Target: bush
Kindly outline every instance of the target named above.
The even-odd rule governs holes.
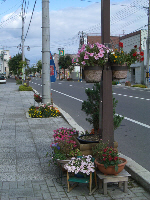
[[[133,87],[137,87],[144,88],[148,88],[144,85],[140,84],[137,84],[132,86]]]
[[[85,119],[91,124],[93,125],[94,131],[96,133],[98,132],[99,126],[99,113],[100,95],[100,83],[95,83],[92,90],[89,88],[85,90],[85,92],[87,95],[88,99],[82,103],[82,108],[81,110],[85,112],[88,117],[89,115],[89,117]],[[115,109],[117,105],[118,101],[113,97],[113,112],[114,126],[114,130],[115,130],[119,127],[121,123],[124,118],[125,117],[121,117],[118,115],[116,115]]]
[[[116,85],[118,83],[116,81],[112,81],[112,85]]]
[[[22,86],[19,86],[19,91],[33,91],[32,87],[30,86],[28,87],[24,85],[20,85]]]
[[[16,79],[16,84],[22,84],[22,80],[18,79]]]

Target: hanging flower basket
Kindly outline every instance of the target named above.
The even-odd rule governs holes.
[[[102,71],[102,67],[98,66],[85,66],[84,69],[85,81],[90,83],[94,83],[99,82],[101,81]]]
[[[116,79],[123,79],[127,78],[128,67],[126,62],[125,64],[121,65],[117,64],[113,64],[111,65],[113,72],[112,70],[113,76],[113,78]]]

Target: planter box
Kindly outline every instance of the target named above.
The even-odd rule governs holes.
[[[92,155],[92,148],[98,144],[99,143],[91,143],[85,144],[81,144],[76,137],[73,137],[74,141],[76,141],[76,143],[82,154],[83,155],[87,156],[88,155]],[[118,144],[115,140],[114,144],[114,148],[118,151],[117,146],[118,148]]]
[[[98,143],[94,143],[84,144],[80,144],[80,143],[76,137],[74,137],[74,139],[76,142],[76,143],[82,154],[83,155],[87,156],[88,155],[92,155],[92,147],[96,146]]]
[[[129,82],[125,82],[125,86],[131,86],[131,83]]]

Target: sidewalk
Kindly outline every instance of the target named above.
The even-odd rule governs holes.
[[[61,110],[65,118],[60,117],[56,118],[40,119],[32,119],[26,117],[26,113],[31,105],[34,105],[33,92],[19,92],[15,81],[11,79],[7,79],[7,84],[0,84],[0,158],[0,200],[67,200],[108,200],[139,200],[150,199],[150,194],[141,185],[140,187],[134,179],[130,179],[127,193],[123,193],[123,187],[119,188],[114,184],[108,184],[108,194],[104,196],[102,190],[98,189],[90,196],[88,195],[89,191],[86,184],[80,184],[69,193],[67,193],[67,183],[66,178],[64,175],[61,181],[59,177],[59,168],[53,165],[49,166],[48,165],[49,158],[45,157],[46,153],[50,151],[50,144],[53,140],[52,136],[55,129],[63,127],[69,128],[70,127],[75,127],[79,130],[82,130],[67,113]],[[147,177],[143,177],[139,178],[138,174],[134,174],[133,177],[137,177],[141,180],[146,180]],[[133,172],[131,164],[132,162],[128,157],[129,161],[128,168]],[[141,166],[140,176],[143,169]]]

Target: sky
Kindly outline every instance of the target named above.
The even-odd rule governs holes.
[[[50,20],[50,50],[52,54],[58,53],[58,48],[64,48],[66,53],[72,54],[76,54],[78,50],[79,46],[79,37],[82,31],[83,31],[85,35],[101,35],[101,0],[50,0],[49,6]],[[32,66],[42,59],[42,0],[0,0],[0,49],[9,50],[12,57],[21,52],[20,46],[21,42],[22,28],[22,4],[23,6],[24,27],[25,43],[25,56],[30,62],[30,66]],[[148,19],[147,13],[147,9],[149,1],[147,0],[110,0],[110,30],[111,34],[109,35],[119,36],[140,30],[141,29],[147,29]],[[30,51],[27,50],[28,45],[30,47]]]

